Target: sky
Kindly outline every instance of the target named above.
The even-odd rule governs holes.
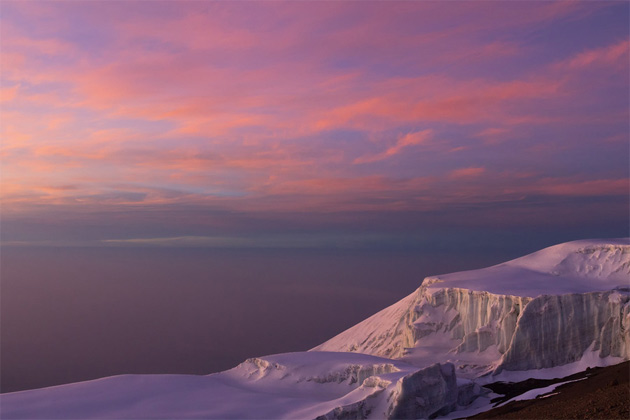
[[[313,2],[3,1],[0,33],[1,65],[2,244],[7,245],[208,247],[213,248],[424,247],[442,243],[475,245],[481,238],[496,244],[537,235],[552,243],[570,239],[627,235],[629,203],[629,4],[625,2],[489,2]]]

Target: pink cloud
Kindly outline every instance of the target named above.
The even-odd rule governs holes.
[[[601,66],[622,65],[627,68],[628,64],[628,56],[630,49],[630,41],[624,40],[605,47],[587,50],[559,64],[562,67],[567,67],[571,69],[577,69],[594,65]]]
[[[4,87],[0,88],[0,102],[8,102],[13,101],[16,97],[19,89],[19,85],[14,85],[16,86],[8,87]]]
[[[361,163],[369,163],[389,158],[402,152],[402,150],[410,146],[420,145],[425,143],[433,136],[433,130],[429,129],[420,131],[409,133],[399,138],[394,145],[388,148],[383,152],[378,154],[361,157],[354,160],[354,163],[360,164]]]
[[[489,127],[475,134],[476,137],[483,139],[484,143],[488,145],[498,144],[504,141],[509,137],[511,133],[511,129],[503,127]]]
[[[469,167],[467,168],[463,168],[451,171],[449,174],[449,178],[456,179],[469,178],[473,177],[477,177],[481,175],[487,171],[484,167]]]

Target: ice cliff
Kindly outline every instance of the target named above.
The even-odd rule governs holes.
[[[403,360],[420,367],[435,362],[455,364],[459,376],[473,378],[491,372],[537,370],[579,362],[585,354],[595,352],[604,363],[630,358],[630,246],[627,239],[598,241],[577,241],[554,246],[515,260],[489,268],[426,278],[414,293],[319,346],[313,350],[358,352]]]
[[[497,370],[527,370],[549,368],[579,361],[588,349],[597,352],[601,359],[611,356],[630,360],[630,298],[627,288],[605,292],[595,292],[580,294],[567,294],[554,296],[544,295],[534,299],[526,305],[514,331],[511,345],[504,353]]]

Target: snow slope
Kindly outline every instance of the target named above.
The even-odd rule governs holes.
[[[453,366],[437,364],[421,369],[402,362],[355,353],[304,352],[283,354],[249,359],[231,370],[206,376],[180,375],[125,375],[35,390],[1,395],[1,418],[127,419],[132,418],[243,418],[273,419],[353,418],[425,418],[435,413],[448,413],[457,406],[458,386]],[[462,398],[470,398],[469,383],[459,382],[463,389]]]
[[[447,415],[458,417],[452,410],[477,410],[488,398],[474,399],[489,392],[480,385],[500,380],[518,381],[531,377],[562,377],[589,367],[611,365],[630,358],[630,244],[628,239],[579,241],[558,245],[506,263],[487,268],[426,278],[414,293],[308,352],[282,354],[249,359],[231,370],[206,376],[178,375],[126,375],[67,385],[0,395],[0,418],[280,418],[303,419],[380,418],[424,418]]]

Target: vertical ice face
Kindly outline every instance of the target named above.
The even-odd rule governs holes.
[[[317,420],[349,419],[418,419],[431,418],[440,414],[447,414],[456,408],[460,393],[453,364],[433,364],[431,366],[398,376],[394,381],[387,381],[377,376],[373,376],[366,379],[359,388],[374,387],[376,390],[359,399],[346,404],[339,405],[316,417]],[[480,387],[472,391],[466,387],[465,392],[473,397],[482,392]],[[340,401],[348,401],[343,397]],[[394,379],[391,374],[389,378]]]
[[[416,333],[416,343],[420,344],[422,337],[431,325],[436,333],[441,331],[449,333],[451,339],[461,341],[455,349],[456,353],[469,352],[483,352],[491,346],[496,346],[498,351],[502,354],[509,346],[519,317],[522,309],[531,299],[515,296],[497,295],[486,292],[479,292],[456,288],[440,289],[433,293],[425,293],[425,303],[419,307],[420,316],[415,323]],[[450,322],[435,322],[440,313],[456,315],[445,318]]]
[[[454,366],[450,364],[435,364],[405,377],[396,384],[396,388],[392,396],[393,401],[387,414],[388,419],[420,419],[431,418],[440,414],[446,414],[454,410],[457,404],[458,391]]]
[[[597,292],[581,294],[568,294],[556,296],[541,296],[534,299],[526,306],[515,330],[511,345],[505,354],[497,370],[525,370],[547,368],[579,361],[588,348],[598,352],[600,357],[612,356],[630,359],[630,328],[628,314],[630,306],[630,296],[617,290],[603,293]]]
[[[526,297],[500,295],[457,288],[433,289],[430,281],[411,295],[314,349],[320,351],[350,351],[400,359],[421,367],[437,362],[453,362],[458,369],[458,373],[470,376],[490,370],[492,366],[510,346],[522,310],[531,299]]]

